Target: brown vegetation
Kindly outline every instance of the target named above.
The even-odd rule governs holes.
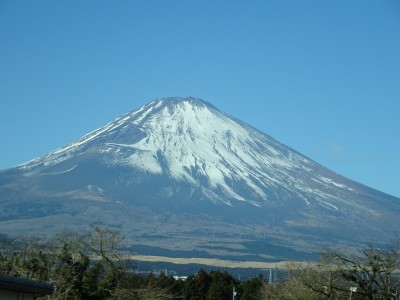
[[[0,246],[0,273],[51,283],[54,287],[54,293],[45,299],[86,299],[90,300],[113,299],[151,300],[160,299],[209,300],[231,299],[242,300],[259,300],[276,299],[280,300],[347,299],[399,299],[398,291],[400,283],[398,271],[400,267],[400,243],[394,242],[388,247],[379,247],[371,245],[357,252],[351,252],[335,249],[329,249],[323,252],[320,261],[312,264],[296,263],[284,263],[288,273],[287,279],[275,284],[267,283],[261,276],[242,282],[233,278],[229,273],[216,270],[208,272],[200,269],[197,274],[188,276],[187,280],[176,280],[163,274],[156,276],[151,274],[144,278],[131,271],[129,255],[123,254],[122,249],[124,239],[119,232],[108,228],[93,226],[90,232],[78,234],[61,234],[48,242],[36,238],[14,239],[2,239]],[[228,264],[231,268],[233,262],[229,261],[203,259],[195,262],[222,267]],[[139,257],[142,259],[167,261],[177,263],[193,263],[193,260],[147,257]],[[261,264],[243,262],[237,266],[246,267],[261,267]],[[262,265],[262,267],[271,267],[271,265]],[[238,294],[234,297],[234,291]]]

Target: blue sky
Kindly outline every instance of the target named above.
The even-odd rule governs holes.
[[[338,173],[400,198],[400,2],[396,0],[290,1],[164,1],[22,1],[0,0],[0,169],[9,168],[44,154],[73,141],[119,116],[160,97],[177,96],[192,96],[204,99],[224,111],[248,123]]]

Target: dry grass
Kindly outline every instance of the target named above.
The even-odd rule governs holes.
[[[237,261],[217,259],[205,258],[176,258],[161,256],[135,255],[131,255],[128,259],[133,260],[151,262],[165,262],[177,264],[198,264],[212,266],[216,267],[239,268],[254,268],[261,269],[265,268],[267,269],[274,268],[285,269],[289,263],[289,261],[271,262],[245,261]]]

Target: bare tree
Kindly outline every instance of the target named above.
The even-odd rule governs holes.
[[[347,288],[354,287],[355,293],[365,296],[368,299],[398,299],[398,288],[400,284],[399,274],[400,260],[400,243],[397,241],[391,243],[388,247],[381,247],[371,244],[368,247],[353,254],[348,254],[339,250],[332,250],[324,254],[326,259],[331,265],[336,267],[338,274],[339,272],[344,281],[341,288]]]
[[[326,249],[323,253],[319,262],[312,264],[291,264],[287,265],[289,276],[287,280],[277,285],[271,285],[265,284],[262,290],[262,299],[350,299],[400,299],[398,293],[398,289],[400,285],[400,278],[399,274],[400,266],[400,242],[393,242],[387,247],[379,247],[375,245],[370,245],[361,250],[355,251],[346,251],[338,249]]]
[[[316,300],[321,299],[317,293],[313,291],[296,278],[292,277],[287,280],[281,283],[275,284],[273,285],[265,283],[264,284],[260,291],[260,299],[265,300],[301,300],[305,299],[310,300]]]

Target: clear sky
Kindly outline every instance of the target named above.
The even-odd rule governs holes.
[[[248,123],[338,173],[384,192],[400,197],[400,1],[339,0],[335,1],[308,0],[216,1],[165,0],[127,1],[44,1],[0,0],[0,169],[9,168],[49,152],[73,141],[119,116],[160,97],[179,96],[194,96],[210,102],[220,109]]]

